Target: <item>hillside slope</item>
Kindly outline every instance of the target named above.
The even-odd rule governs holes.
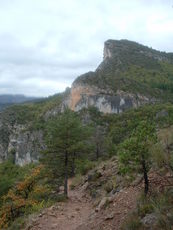
[[[134,42],[126,40],[109,40],[105,42],[104,49],[104,58],[102,62],[98,67],[95,72],[90,72],[82,75],[75,80],[72,85],[71,94],[66,103],[72,110],[77,111],[83,108],[87,108],[91,106],[97,107],[101,112],[108,113],[119,113],[132,107],[137,107],[144,104],[153,103],[160,101],[172,101],[173,89],[173,53],[168,53],[157,51]]]
[[[10,157],[12,157],[15,163],[22,166],[22,165],[38,161],[40,155],[40,151],[45,147],[43,135],[46,122],[49,118],[49,116],[54,115],[60,112],[61,108],[60,104],[61,104],[65,94],[58,94],[41,101],[35,102],[29,102],[25,104],[13,105],[6,109],[0,113],[0,162],[4,161]]]

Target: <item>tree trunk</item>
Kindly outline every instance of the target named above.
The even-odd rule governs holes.
[[[144,157],[142,157],[142,166],[143,170],[144,182],[145,187],[144,188],[145,195],[147,195],[149,189],[149,185],[148,174],[146,164]]]
[[[75,174],[75,163],[76,153],[74,151],[73,156],[72,163],[71,176],[74,176]]]
[[[67,198],[68,196],[68,153],[66,150],[65,155],[65,171],[64,186],[64,194]]]
[[[100,159],[99,158],[99,154],[100,156],[99,151],[99,144],[97,142],[96,147],[96,160]]]

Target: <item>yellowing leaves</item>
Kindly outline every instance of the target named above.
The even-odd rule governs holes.
[[[40,174],[43,167],[44,166],[40,165],[39,166],[33,169],[30,175],[25,178],[24,181],[18,183],[14,189],[10,189],[7,194],[7,195],[3,196],[3,204],[1,209],[0,210],[0,229],[2,229],[7,228],[10,222],[15,220],[15,219],[23,214],[27,208],[31,208],[39,203],[38,202],[34,197],[36,195],[45,191],[44,186],[40,185],[38,185]]]

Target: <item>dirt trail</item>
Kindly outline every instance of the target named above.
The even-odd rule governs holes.
[[[123,190],[116,194],[113,200],[108,206],[106,209],[101,210],[89,219],[88,218],[88,223],[87,223],[76,229],[79,230],[92,230],[90,229],[97,230],[120,230],[120,227],[130,212],[134,210],[136,206],[136,200],[140,189],[137,187],[130,187]]]
[[[80,188],[73,190],[69,189],[69,198],[67,202],[63,203],[59,203],[56,205],[44,210],[43,213],[34,220],[29,228],[31,230],[49,230],[53,229],[58,230],[92,230],[90,229],[99,230],[119,230],[120,226],[124,219],[131,210],[135,207],[136,201],[136,197],[138,193],[138,189],[132,187],[125,189],[120,192],[116,194],[114,198],[107,209],[103,209],[98,212],[96,212],[90,200],[87,196],[85,191]],[[68,183],[71,184],[71,181]]]
[[[54,229],[59,230],[74,230],[78,228],[81,225],[86,222],[87,219],[90,215],[92,211],[92,206],[89,200],[86,196],[81,189],[75,190],[71,190],[70,188],[71,180],[69,180],[69,198],[67,202],[63,203],[58,203],[57,205],[47,209],[43,211],[43,213],[34,221],[32,225],[34,225],[29,229],[34,230],[41,230],[39,229],[46,230]]]

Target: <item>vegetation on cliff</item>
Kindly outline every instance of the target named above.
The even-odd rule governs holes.
[[[74,84],[83,84],[94,85],[98,87],[98,88],[112,90],[115,94],[117,90],[122,90],[126,92],[134,93],[135,95],[139,93],[148,97],[153,98],[160,99],[172,101],[173,89],[173,54],[171,53],[160,52],[131,41],[125,40],[116,41],[112,40],[108,40],[105,44],[105,50],[109,50],[111,54],[110,57],[105,57],[104,61],[100,65],[95,72],[90,72],[80,76],[75,80]]]

